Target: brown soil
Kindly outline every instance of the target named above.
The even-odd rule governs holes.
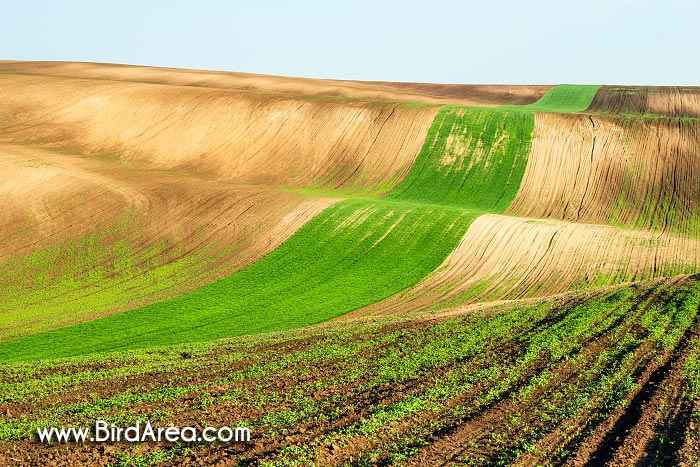
[[[595,112],[605,112],[621,114],[652,114],[679,117],[690,117],[695,118],[700,117],[700,87],[678,86],[665,86],[661,87],[653,86],[602,86],[597,93],[588,110]]]
[[[616,408],[604,422],[600,424],[580,443],[580,447],[564,465],[590,467],[599,465],[620,466],[678,465],[678,452],[682,442],[682,438],[689,426],[690,418],[687,401],[684,397],[684,386],[681,374],[685,353],[690,339],[697,338],[698,328],[688,331],[680,345],[674,352],[662,352],[649,358],[637,379],[638,389],[630,394],[626,405]]]
[[[278,95],[193,87],[25,75],[3,74],[0,78],[0,139],[5,143],[24,144],[142,163],[154,169],[175,169],[182,173],[195,174],[242,183],[288,188],[344,189],[362,193],[387,193],[408,171],[419,150],[438,107],[411,108],[398,104],[282,97]]]
[[[552,85],[483,85],[378,82],[299,78],[241,73],[90,63],[52,62],[0,61],[0,69],[13,72],[40,75],[176,85],[289,94],[293,95],[332,96],[365,99],[390,100],[442,104],[450,103],[468,105],[481,105],[492,106],[508,104],[527,104],[536,102]]]
[[[244,267],[272,250],[308,220],[337,199],[306,196],[293,192],[298,189],[371,195],[385,194],[401,181],[417,155],[438,107],[411,107],[396,103],[342,100],[190,86],[10,73],[0,75],[0,166],[6,175],[0,183],[0,260],[4,262],[69,243],[86,236],[100,234],[105,245],[126,241],[135,256],[160,247],[159,255],[171,255],[170,261],[190,261],[171,278],[154,277],[142,284],[136,280],[120,302],[101,304],[98,309],[87,309],[79,299],[88,283],[66,294],[60,292],[40,299],[46,305],[37,316],[23,314],[24,321],[0,330],[3,339],[139,306],[192,290]],[[28,289],[41,289],[32,272],[16,273],[11,264],[4,274],[9,286],[25,283]],[[2,308],[6,313],[25,309],[30,303],[20,301]],[[138,265],[140,278],[148,277],[150,262]],[[113,259],[107,249],[98,264],[108,265]],[[59,316],[49,311],[51,302],[63,306]]]
[[[415,287],[331,323],[285,334],[222,341],[203,351],[164,352],[163,366],[141,371],[138,359],[96,361],[3,373],[2,388],[51,377],[59,381],[60,390],[31,393],[23,401],[0,392],[3,427],[48,416],[65,424],[87,421],[78,404],[128,394],[138,394],[195,384],[200,387],[171,398],[156,398],[100,409],[101,416],[163,414],[163,422],[183,426],[225,425],[285,413],[304,401],[318,412],[285,425],[281,420],[248,444],[198,446],[159,465],[238,465],[256,465],[286,457],[290,447],[310,447],[319,465],[389,465],[392,443],[407,439],[413,465],[457,465],[481,459],[481,464],[495,463],[504,447],[514,450],[522,427],[542,435],[530,451],[518,453],[516,465],[564,464],[579,465],[667,465],[687,463],[697,455],[696,402],[685,399],[682,369],[690,343],[698,338],[697,323],[686,330],[676,350],[661,350],[638,319],[665,288],[693,284],[699,277],[663,280],[653,293],[639,295],[639,307],[578,344],[576,351],[555,361],[539,357],[513,379],[506,377],[537,333],[557,325],[575,303],[616,293],[611,288],[563,296],[550,304],[545,319],[519,323],[518,333],[493,342],[477,355],[417,369],[404,379],[376,382],[377,363],[394,352],[418,353],[435,338],[425,330],[461,314],[464,321],[451,326],[450,333],[470,325],[469,316],[490,317],[527,303],[503,301],[556,294],[580,287],[669,275],[700,267],[699,123],[688,119],[537,114],[533,148],[522,185],[509,213],[528,217],[486,215],[477,219],[444,264]],[[115,232],[106,241],[128,240],[137,253],[163,243],[180,258],[196,257],[198,265],[178,272],[178,282],[131,289],[128,304],[57,316],[42,313],[24,318],[34,330],[89,319],[186,292],[246,266],[273,249],[337,198],[304,195],[300,192],[382,195],[398,184],[414,161],[438,107],[407,106],[398,101],[492,105],[534,102],[548,86],[485,86],[339,81],[79,63],[0,61],[0,112],[0,260],[6,261],[95,232]],[[634,385],[623,394],[625,403],[609,409],[597,395],[573,419],[555,422],[546,419],[548,397],[572,398],[595,377],[585,373],[606,351],[626,337],[639,338],[627,362]],[[0,443],[0,465],[114,465],[117,453],[145,454],[171,445],[144,445],[136,452],[125,444],[44,446],[33,440]],[[622,93],[604,87],[589,110],[698,117],[697,90],[673,88]],[[377,432],[349,434],[353,428],[392,404],[419,396],[449,374],[496,369],[498,373],[447,399],[441,407],[385,423]],[[500,302],[449,310],[440,316],[372,322],[372,315],[404,313],[492,299]],[[62,376],[134,367],[133,373],[62,381]],[[555,375],[521,401],[517,392],[548,371]],[[503,391],[487,404],[475,403],[476,397],[502,383]],[[325,355],[350,342],[357,349],[330,359]],[[337,337],[349,326],[368,326],[355,333]],[[314,358],[295,360],[296,353],[314,350]],[[50,298],[62,304],[75,299],[69,294]],[[0,335],[15,336],[24,331],[0,328]],[[107,265],[115,259],[106,253],[99,261]],[[403,369],[397,356],[390,371]]]
[[[535,137],[521,187],[508,213],[524,217],[485,215],[474,221],[458,246],[440,267],[418,284],[390,298],[357,311],[351,315],[400,313],[463,303],[550,295],[595,284],[616,283],[697,271],[700,267],[700,185],[694,182],[700,175],[700,160],[695,156],[700,143],[700,123],[667,118],[656,119],[536,113]]]
[[[158,423],[184,426],[225,425],[284,412],[305,398],[318,405],[320,412],[286,426],[273,423],[271,430],[255,427],[252,443],[198,446],[157,465],[260,465],[264,462],[291,462],[290,448],[309,448],[316,465],[381,465],[391,463],[381,446],[391,450],[393,440],[414,436],[417,453],[406,459],[416,465],[491,465],[516,445],[515,441],[526,429],[545,434],[532,452],[521,453],[514,465],[541,465],[558,459],[559,449],[571,440],[572,426],[581,428],[605,413],[604,400],[592,393],[591,404],[571,418],[552,423],[539,415],[547,412],[551,394],[563,401],[575,396],[594,376],[586,372],[609,349],[626,337],[646,335],[639,322],[643,312],[653,306],[664,289],[639,287],[638,307],[609,320],[604,313],[596,323],[600,330],[580,340],[576,351],[559,359],[537,358],[516,378],[504,383],[505,372],[488,383],[478,381],[434,411],[420,411],[402,420],[387,423],[380,432],[368,435],[348,434],[352,427],[393,403],[419,395],[449,373],[485,370],[493,366],[505,369],[517,361],[537,333],[551,329],[567,317],[567,308],[586,299],[609,295],[615,291],[589,293],[562,300],[538,322],[522,322],[516,335],[493,341],[479,354],[434,366],[399,382],[373,383],[375,364],[397,348],[408,355],[419,350],[427,337],[413,339],[442,322],[442,318],[371,325],[365,331],[341,336],[334,333],[349,326],[330,323],[289,335],[283,342],[246,345],[245,338],[220,342],[207,351],[197,351],[182,357],[182,368],[165,368],[130,378],[115,377],[99,384],[112,387],[99,397],[131,393],[135,394],[196,383],[204,386],[171,400],[129,404],[126,408],[99,410],[100,417],[121,412],[149,415],[160,409],[171,414]],[[680,371],[689,342],[697,337],[697,326],[691,326],[674,352],[662,352],[649,338],[630,351],[633,357],[627,364],[637,385],[624,394],[628,402],[608,412],[589,435],[575,436],[569,444],[575,452],[571,460],[578,465],[650,465],[650,456],[673,466],[684,438],[691,433],[689,405],[684,402]],[[157,449],[172,450],[172,445],[143,444],[137,451],[122,443],[111,445],[74,444],[47,446],[31,440],[0,444],[0,465],[115,465],[117,453],[147,454]],[[8,420],[40,417],[73,402],[91,401],[90,382],[66,386],[57,398],[32,397],[30,402],[2,409]],[[360,344],[353,353],[329,359],[322,353],[310,360],[290,359],[280,366],[276,363],[300,353],[350,344]],[[500,396],[488,404],[474,404],[475,398],[494,385],[507,384]],[[555,375],[524,398],[518,393],[546,370]],[[273,365],[271,370],[241,378],[234,376],[262,365]],[[691,285],[694,279],[683,277],[663,282],[664,287]],[[80,412],[60,416],[61,423],[71,420],[81,425]],[[245,354],[234,362],[218,361],[232,352]],[[461,407],[474,407],[459,418],[449,414]],[[139,365],[138,361],[123,360],[123,366]],[[360,369],[348,379],[347,370]],[[602,464],[589,463],[590,459],[602,460]],[[371,344],[390,335],[383,343]],[[79,365],[67,373],[80,371]]]
[[[673,232],[697,237],[700,230],[700,185],[694,182],[700,177],[700,160],[696,155],[700,142],[700,121],[684,121],[677,119],[656,119],[546,114],[536,113],[535,135],[521,187],[508,212],[512,214],[530,217],[551,218],[590,223],[612,223],[631,227]]]
[[[593,284],[625,282],[677,274],[679,269],[700,270],[700,240],[639,230],[624,230],[609,226],[522,218],[497,215],[484,215],[475,220],[457,247],[436,270],[415,286],[385,300],[356,311],[350,315],[403,313],[453,304],[554,295]]]
[[[59,317],[44,312],[31,318],[23,312],[23,325],[2,330],[5,336],[20,335],[23,329],[42,329],[42,321],[49,320],[53,326],[91,318],[158,300],[194,289],[250,264],[275,248],[298,228],[336,199],[309,197],[262,187],[225,183],[199,177],[156,171],[134,164],[124,164],[95,158],[67,155],[25,146],[0,145],[0,167],[5,175],[0,187],[4,196],[0,200],[0,256],[4,261],[68,242],[89,234],[102,233],[106,244],[128,241],[133,258],[144,257],[146,251],[157,246],[160,254],[170,254],[173,261],[195,255],[199,261],[179,268],[179,277],[171,282],[164,282],[162,277],[153,277],[153,284],[143,278],[123,303],[102,310],[84,310],[80,301],[76,302],[74,313]],[[58,303],[78,298],[86,292],[78,289],[68,289],[55,296],[45,298],[47,311],[51,302]],[[0,284],[15,285],[20,281],[32,288],[33,277],[9,275],[14,271],[10,263]],[[112,249],[106,248],[93,260],[109,269]],[[17,301],[14,305],[4,304],[2,312],[21,311],[28,303]],[[149,270],[148,264],[135,264],[141,275]]]
[[[611,325],[581,342],[581,350],[578,355],[572,354],[553,362],[539,361],[513,385],[509,391],[493,405],[463,421],[458,421],[448,429],[442,430],[433,442],[425,446],[412,460],[411,465],[449,465],[467,463],[466,459],[482,459],[488,464],[495,463],[498,459],[495,451],[502,450],[504,444],[512,444],[512,439],[517,437],[521,429],[546,432],[551,428],[537,411],[552,393],[556,393],[558,397],[573,397],[589,380],[581,375],[581,369],[591,367],[595,359],[612,344],[620,335],[631,331],[634,323],[624,323],[623,319],[619,319]],[[554,375],[547,384],[536,388],[528,398],[529,402],[517,399],[517,391],[545,371]],[[513,465],[540,465],[542,459],[524,453]],[[558,446],[538,443],[539,452],[546,453],[548,459]],[[555,437],[562,434],[563,430],[550,433]]]
[[[386,405],[401,399],[407,394],[420,390],[433,379],[449,371],[454,366],[445,366],[402,385],[382,384],[367,390],[362,387],[369,382],[369,375],[360,375],[346,385],[333,385],[318,391],[309,390],[308,386],[316,381],[331,378],[343,372],[348,364],[347,360],[288,365],[263,377],[239,380],[224,386],[218,385],[205,390],[214,398],[236,388],[245,388],[248,395],[281,395],[282,399],[262,407],[241,404],[235,399],[203,408],[197,406],[198,394],[185,395],[184,399],[166,403],[158,402],[147,406],[129,405],[130,412],[150,414],[155,410],[176,410],[178,425],[202,427],[201,419],[206,418],[207,424],[218,426],[245,419],[253,419],[284,408],[290,402],[284,398],[300,388],[316,400],[340,400],[347,405],[346,412],[335,422],[298,423],[288,435],[251,444],[213,445],[200,448],[191,456],[179,456],[173,461],[161,465],[237,465],[230,457],[240,453],[256,458],[274,457],[285,444],[303,443],[326,436],[369,415],[376,405]],[[185,369],[165,370],[136,377],[111,379],[97,385],[87,382],[64,391],[59,397],[41,398],[30,403],[5,406],[12,418],[89,399],[91,393],[99,393],[101,398],[122,394],[143,388],[170,387],[175,380],[177,386],[214,381],[258,364],[270,364],[283,356],[306,350],[322,343],[319,338],[293,338],[279,345],[259,345],[246,349],[249,356],[235,364],[222,366],[215,363],[217,358],[226,354],[228,343],[214,349],[207,358],[213,359],[206,372],[195,372]],[[94,465],[107,465],[115,452],[124,452],[128,446],[121,444],[103,446],[89,444],[48,447],[31,440],[14,443],[12,448],[16,451],[8,465],[38,465],[55,460],[61,465],[82,465],[93,459]],[[370,352],[361,350],[354,359],[368,359],[392,349],[412,334],[440,322],[434,319],[385,325],[377,329],[352,336],[346,342],[368,342],[398,331],[400,336],[397,340],[373,347]],[[346,448],[334,447],[322,465],[340,465],[358,446]],[[140,454],[171,446],[149,444],[141,446]],[[481,362],[481,367],[493,364],[496,360],[488,359]],[[0,445],[0,453],[8,454],[9,445]],[[532,330],[547,323],[531,323],[528,328]],[[100,385],[112,385],[107,392],[100,391]],[[503,359],[507,357],[506,349],[501,349]],[[325,408],[330,413],[336,405]],[[514,353],[518,349],[511,346],[510,350]],[[238,351],[235,343],[231,350]],[[71,370],[78,373],[79,367]],[[345,342],[336,340],[337,345]],[[30,458],[34,461],[20,461]]]

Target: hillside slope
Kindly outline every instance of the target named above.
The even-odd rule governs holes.
[[[700,236],[700,184],[694,182],[700,177],[700,159],[696,156],[700,144],[700,121],[678,119],[585,115],[558,115],[537,113],[536,118],[536,133],[521,188],[508,212],[523,216],[561,219],[577,222],[602,223],[693,236]]]
[[[123,348],[196,341],[309,325],[338,316],[386,298],[416,283],[439,265],[455,247],[473,219],[483,212],[504,210],[514,197],[525,167],[533,121],[531,113],[511,110],[463,108],[443,110],[431,127],[428,138],[409,173],[397,188],[384,198],[347,200],[323,211],[268,256],[236,274],[192,292],[144,307],[97,320],[1,343],[0,358],[13,360],[79,354]],[[477,196],[483,189],[487,180],[490,197]],[[464,196],[472,189],[474,196]]]
[[[438,268],[418,284],[387,299],[358,310],[349,316],[399,314],[411,311],[445,309],[476,302],[484,302],[548,296],[599,286],[693,273],[700,270],[700,239],[656,233],[642,230],[623,230],[609,226],[488,214],[481,216],[473,222],[457,247]]]
[[[490,106],[510,104],[527,104],[536,102],[552,85],[482,85],[376,82],[299,78],[243,73],[90,63],[58,62],[0,61],[0,70],[14,73],[87,79],[190,86],[281,94],[285,94],[289,97],[300,96],[331,96],[342,98],[372,100],[392,100],[438,104],[452,104]]]
[[[687,117],[696,118],[700,117],[700,88],[685,86],[603,86],[596,95],[589,108],[590,112],[598,112],[616,114],[635,114],[658,115],[677,117]]]
[[[280,192],[272,189],[230,184],[174,173],[159,173],[133,164],[115,169],[116,162],[62,154],[23,146],[0,146],[1,166],[6,177],[1,185],[3,210],[0,215],[0,259],[0,338],[8,338],[65,325],[132,308],[192,290],[251,263],[275,248],[298,228],[335,200]]]
[[[692,272],[700,262],[696,238],[700,236],[695,178],[699,168],[693,152],[698,145],[696,122],[689,118],[603,115],[592,103],[605,87],[562,85],[546,90],[538,102],[496,108],[424,105],[438,94],[446,99],[475,90],[370,82],[327,96],[329,82],[269,77],[247,86],[255,76],[106,65],[2,62],[7,71],[0,78],[0,143],[7,153],[3,164],[23,182],[6,184],[2,272],[0,339],[12,338],[131,309],[135,312],[50,334],[60,343],[74,335],[92,335],[93,351],[157,342],[199,340],[313,324],[361,308],[358,313],[385,313],[564,292],[571,289]],[[359,98],[377,88],[428,92],[422,104]],[[53,345],[39,336],[15,345],[49,356]],[[129,327],[141,330],[134,340],[113,331]],[[493,93],[489,105],[509,104],[485,87]]]
[[[557,86],[544,96],[563,95],[562,105],[543,100],[526,108],[547,108],[553,112],[535,112],[532,148],[518,193],[504,216],[483,216],[475,221],[456,249],[440,267],[419,284],[388,299],[371,305],[351,315],[399,313],[409,310],[432,309],[473,302],[549,295],[587,287],[697,272],[700,267],[700,185],[693,182],[700,174],[698,120],[678,117],[658,117],[585,113],[563,114],[561,109],[580,99],[571,93],[576,89],[564,86],[562,93]],[[586,110],[587,104],[579,102],[577,110]]]
[[[700,355],[700,198],[696,88],[566,86],[542,87],[450,86],[407,83],[362,83],[93,64],[0,62],[0,267],[0,461],[17,465],[214,465],[559,465],[695,465],[699,463]],[[90,426],[97,418],[122,427],[149,421],[154,427],[247,425],[253,432],[252,443],[38,443],[37,428]]]
[[[405,175],[419,150],[438,108],[397,103],[319,99],[302,96],[295,98],[272,94],[150,84],[7,74],[0,76],[0,142],[26,144],[88,155],[106,155],[121,161],[139,162],[155,169],[164,169],[250,184],[263,184],[270,187],[300,188],[313,183],[327,188],[386,193]]]
[[[165,85],[10,74],[0,74],[0,158],[5,172],[0,200],[0,271],[0,340],[14,337],[141,306],[189,291],[226,276],[264,256],[325,207],[337,201],[337,194],[375,196],[390,190],[409,171],[438,108],[382,102],[323,100]],[[331,191],[331,197],[309,196],[292,191],[302,188]]]

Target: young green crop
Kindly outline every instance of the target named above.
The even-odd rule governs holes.
[[[380,300],[413,284],[439,265],[456,244],[478,212],[415,204],[357,200],[348,200],[330,207],[303,227],[284,244],[259,261],[237,273],[192,292],[141,308],[80,324],[1,343],[0,360],[7,361],[77,355],[94,352],[198,341],[298,327],[320,322]]]
[[[647,384],[638,375],[648,365],[663,367],[697,323],[699,288],[695,285],[625,286],[555,301],[547,300],[431,320],[399,318],[348,322],[344,324],[248,338],[94,356],[39,363],[44,372],[117,365],[109,378],[118,389],[85,397],[86,386],[67,381],[62,397],[41,398],[0,423],[0,440],[30,439],[36,428],[49,425],[82,426],[98,417],[123,425],[145,416],[177,424],[193,416],[187,409],[209,407],[205,417],[235,413],[272,447],[259,462],[286,462],[298,455],[324,466],[325,446],[335,445],[333,455],[342,460],[360,455],[384,465],[387,459],[406,460],[429,444],[469,423],[475,429],[465,456],[481,456],[475,465],[508,464],[521,456],[544,455],[543,464],[554,454],[565,457],[580,445],[582,435],[605,420],[635,394],[639,384]],[[26,364],[4,366],[4,373],[21,386],[44,378],[40,373],[26,381]],[[149,363],[148,384],[130,378],[124,386],[124,376],[144,363]],[[171,369],[179,361],[182,367],[176,378]],[[143,450],[141,459],[150,458],[152,451]],[[550,433],[554,444],[541,444]],[[171,450],[172,445],[161,448],[177,457]],[[352,451],[357,444],[367,451]],[[204,446],[189,445],[195,452]],[[180,356],[188,350],[192,358]]]
[[[123,307],[129,298],[134,298],[134,290],[140,291],[135,297],[164,297],[181,287],[189,279],[203,273],[208,265],[221,258],[222,254],[210,254],[204,249],[185,255],[175,239],[168,241],[162,240],[137,253],[125,239],[113,240],[124,234],[126,227],[120,227],[111,232],[89,235],[79,239],[35,252],[22,257],[14,257],[0,266],[0,339],[7,339],[60,327],[68,323],[113,309]]]
[[[386,199],[410,199],[494,212],[504,212],[516,196],[524,173],[534,127],[533,113],[518,109],[510,110],[445,106],[438,113],[428,133],[423,147],[409,173],[399,185],[388,195]]]
[[[0,343],[0,361],[15,361],[77,355],[112,350],[199,341],[300,327],[324,321],[381,300],[418,282],[441,263],[465,233],[472,220],[482,213],[504,211],[515,196],[524,172],[534,121],[532,113],[522,110],[466,108],[450,106],[442,109],[433,123],[418,159],[403,182],[384,199],[349,199],[328,208],[299,230],[278,248],[256,263],[230,276],[189,293],[147,306],[96,320]]]
[[[580,85],[562,84],[554,87],[547,91],[537,102],[523,107],[533,111],[559,113],[564,113],[583,112],[590,106],[601,85]]]

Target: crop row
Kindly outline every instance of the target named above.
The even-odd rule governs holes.
[[[0,426],[1,449],[24,449],[29,457],[46,454],[32,449],[31,433],[36,427],[50,425],[84,426],[99,417],[125,426],[139,419],[161,424],[223,424],[234,419],[251,427],[258,444],[229,446],[189,445],[187,456],[233,456],[263,465],[336,465],[355,459],[384,464],[427,463],[446,455],[457,463],[478,465],[509,464],[518,459],[564,460],[578,452],[616,410],[621,410],[644,388],[648,372],[661,367],[675,354],[689,355],[683,369],[690,399],[697,400],[697,342],[688,334],[696,328],[700,292],[697,282],[688,281],[636,286],[517,307],[496,308],[472,315],[416,321],[401,319],[355,322],[336,327],[313,327],[293,334],[281,334],[203,344],[93,356],[93,362],[78,358],[45,363],[34,375],[25,364],[6,365],[1,393],[11,414]],[[114,372],[103,380],[112,390],[92,392],[90,381],[63,381],[59,394],[47,379],[49,397],[11,397],[29,387],[40,392],[45,373],[79,373],[89,365],[105,366]],[[143,446],[138,450],[125,444],[114,451],[126,459],[178,459],[184,446]],[[93,452],[93,445],[73,446],[79,452]]]

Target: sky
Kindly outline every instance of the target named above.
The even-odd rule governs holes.
[[[171,1],[123,0],[2,1],[3,26],[0,30],[0,60],[50,60],[101,62],[232,71],[321,78],[447,83],[474,83],[549,84],[561,83],[679,85],[700,85],[700,61],[698,57],[700,10],[699,0],[557,0],[403,1],[359,0],[343,2],[323,1]]]

